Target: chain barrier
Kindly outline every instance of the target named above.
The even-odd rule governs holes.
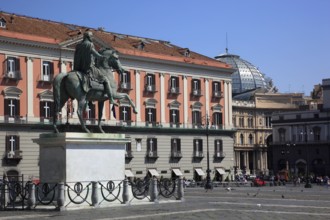
[[[130,182],[129,184],[131,185],[133,197],[139,200],[142,200],[148,197],[149,192],[150,180],[151,179],[146,179],[144,180],[138,180],[135,182]]]
[[[108,181],[106,186],[104,186],[100,181],[99,183],[101,186],[101,193],[103,200],[107,201],[108,202],[112,202],[116,200],[118,200],[121,202],[122,202],[119,198],[122,189],[121,184],[124,182],[122,181],[116,186],[114,181]],[[107,195],[105,194],[106,192],[107,194]]]
[[[71,202],[75,204],[81,204],[85,202],[86,202],[90,205],[92,205],[91,203],[87,201],[87,199],[89,195],[89,187],[92,183],[91,182],[84,187],[82,183],[81,182],[77,182],[73,187],[73,189],[70,185],[66,184],[68,197],[70,201]],[[75,197],[73,198],[71,194],[72,193],[74,193]],[[80,198],[78,201],[77,198]],[[83,195],[84,194],[86,195]]]
[[[72,203],[78,205],[85,203],[91,206],[97,207],[102,203],[118,201],[123,204],[128,203],[134,199],[141,200],[146,199],[151,202],[158,201],[158,197],[179,199],[183,198],[183,193],[179,194],[180,189],[178,180],[164,179],[160,180],[154,179],[150,179],[138,180],[134,182],[126,180],[120,181],[110,181],[88,182],[84,183],[80,182],[74,183],[35,183],[31,181],[27,181],[24,185],[24,181],[11,181],[3,180],[0,184],[0,210],[26,209],[34,209],[38,206],[55,206],[56,208],[67,207]],[[65,190],[67,195],[67,199],[64,198]],[[131,186],[131,194],[127,192]]]
[[[171,198],[173,195],[175,198],[175,194],[177,187],[178,181],[174,179],[163,179],[158,181],[158,188],[159,194],[165,198]]]
[[[35,190],[37,201],[42,205],[49,205],[53,203],[55,206],[55,199],[57,184],[41,183],[39,183],[37,184],[31,183],[35,185],[36,190]]]

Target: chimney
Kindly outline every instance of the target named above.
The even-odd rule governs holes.
[[[323,109],[325,110],[329,110],[330,112],[330,78],[326,79],[324,79],[322,80],[323,96]]]

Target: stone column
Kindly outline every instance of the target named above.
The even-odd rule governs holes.
[[[123,191],[122,198],[123,202],[121,203],[125,204],[128,204],[129,200],[129,186],[128,182],[129,182],[127,178],[125,178],[123,182]]]
[[[135,91],[136,99],[136,103],[135,103],[137,111],[138,111],[138,114],[136,114],[136,119],[137,123],[140,123],[141,121],[141,95],[140,78],[140,73],[137,69],[135,72],[135,85],[136,89]]]
[[[92,181],[92,193],[91,198],[92,202],[92,206],[96,208],[97,207],[99,207],[99,199],[98,195],[100,194],[99,190],[98,183],[97,181]]]
[[[209,103],[210,105],[210,100],[209,85],[209,79],[205,78],[205,112],[208,113],[210,108]]]
[[[224,86],[224,109],[225,113],[224,124],[224,128],[227,129],[229,124],[228,119],[229,121],[229,100],[228,87],[228,83],[229,82],[225,81]],[[230,95],[231,97],[231,94]]]
[[[153,202],[157,203],[158,201],[158,191],[157,182],[157,178],[153,177],[150,181],[149,193],[150,197],[150,201]]]
[[[26,57],[27,67],[27,77],[26,75],[27,81],[26,80],[27,86],[26,85],[27,90],[27,120],[33,120],[34,116],[33,108],[34,108],[34,87],[35,85],[33,71],[33,58],[31,57]]]
[[[232,116],[233,118],[232,113],[233,115],[232,110],[232,84],[230,81],[228,84],[228,103],[229,107],[228,112],[229,110],[228,115],[228,124],[230,127],[231,128],[233,127],[232,120]]]
[[[28,190],[29,194],[28,199],[28,204],[27,209],[29,210],[33,209],[36,203],[35,190],[35,185],[31,182],[29,182],[28,185]]]
[[[187,80],[187,76],[183,76],[182,78],[183,78],[183,106],[184,116],[183,118],[184,122],[183,120],[184,127],[187,127],[188,125],[189,112],[188,109],[188,89]]]
[[[165,99],[165,90],[166,92],[164,78],[164,73],[160,73],[159,76],[160,74],[160,117],[161,115],[160,119],[160,123],[163,124],[166,122],[165,117],[166,112]]]

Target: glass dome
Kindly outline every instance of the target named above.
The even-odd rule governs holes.
[[[215,59],[225,63],[230,64],[234,69],[238,69],[232,74],[232,93],[235,94],[241,93],[250,90],[258,88],[263,88],[269,90],[266,80],[263,74],[253,65],[249,62],[240,58],[239,56],[231,54],[226,53],[215,57]]]

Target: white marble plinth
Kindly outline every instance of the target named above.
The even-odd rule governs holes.
[[[125,177],[124,173],[125,169],[125,144],[129,142],[130,140],[126,138],[124,134],[99,134],[77,133],[51,133],[47,134],[41,134],[39,139],[34,139],[34,142],[38,143],[40,147],[40,160],[39,164],[40,170],[40,181],[44,183],[56,183],[60,182],[69,183],[81,182],[117,180],[122,181]]]

